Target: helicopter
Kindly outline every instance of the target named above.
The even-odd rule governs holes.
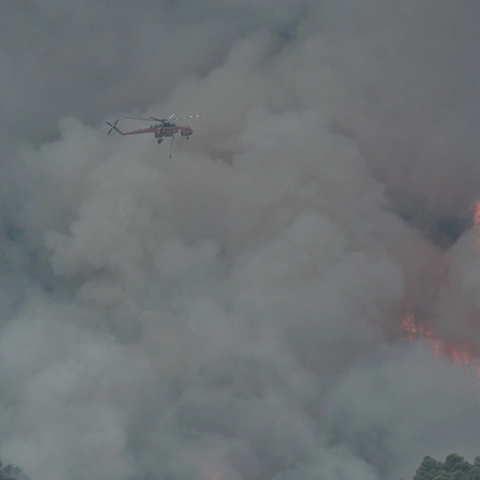
[[[176,121],[184,119],[200,117],[202,115],[200,114],[191,115],[182,117],[178,117],[174,114],[173,114],[165,118],[157,118],[152,116],[148,118],[129,116],[122,117],[125,118],[146,121],[150,122],[155,121],[156,123],[148,127],[124,132],[117,127],[118,119],[112,124],[108,122],[105,122],[110,128],[108,135],[114,130],[121,135],[130,135],[146,133],[154,133],[154,137],[159,145],[161,144],[166,137],[171,137],[172,141],[170,147],[170,159],[171,157],[171,152],[176,135],[179,134],[188,140],[193,131],[191,127],[187,125],[177,125]]]

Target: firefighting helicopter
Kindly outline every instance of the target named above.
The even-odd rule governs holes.
[[[153,121],[158,122],[148,127],[129,131],[122,131],[117,127],[118,119],[112,124],[108,122],[105,122],[110,128],[108,135],[114,130],[121,135],[132,135],[152,132],[158,144],[161,144],[166,137],[171,137],[172,139],[170,146],[170,157],[176,135],[180,133],[180,135],[188,140],[193,131],[191,127],[187,125],[177,125],[176,121],[184,119],[200,117],[202,115],[200,114],[191,115],[182,117],[178,117],[174,114],[173,114],[165,118],[157,118],[152,116],[148,118],[129,116],[125,116],[124,118],[146,121],[152,122]]]

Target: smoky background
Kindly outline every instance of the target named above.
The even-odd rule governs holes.
[[[37,2],[7,0],[0,5],[0,149],[2,173],[0,177],[0,453],[3,461],[21,466],[31,480],[167,478],[206,479],[395,479],[411,477],[425,454],[440,458],[455,451],[470,460],[478,453],[479,433],[474,420],[480,412],[476,355],[479,343],[479,234],[473,209],[479,197],[479,3],[437,0],[277,1],[216,0]],[[173,158],[146,135],[129,138],[107,136],[107,122],[126,115],[164,116],[203,113],[189,122],[195,132],[189,142],[176,142]],[[452,351],[463,351],[469,361],[456,362]],[[415,331],[404,332],[407,318],[414,318]],[[137,128],[134,121],[120,120],[121,128]]]

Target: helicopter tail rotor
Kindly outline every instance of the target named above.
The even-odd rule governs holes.
[[[116,127],[117,124],[119,120],[118,118],[114,123],[115,124],[108,123],[110,122],[104,122],[111,127],[107,134],[109,136],[113,129],[114,130],[118,133],[122,135],[123,135],[123,132]]]

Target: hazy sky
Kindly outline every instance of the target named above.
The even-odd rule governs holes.
[[[253,480],[394,480],[411,478],[425,454],[441,459],[454,451],[471,461],[479,452],[480,387],[475,369],[435,355],[430,341],[404,341],[401,325],[409,313],[450,347],[480,348],[480,230],[472,224],[472,205],[480,196],[480,41],[478,0],[335,0],[119,0],[51,1],[5,0],[0,6],[0,151],[2,167],[0,178],[0,459],[22,467],[33,480],[130,480],[148,475],[183,480]],[[108,136],[105,122],[127,115],[165,116],[203,113],[190,121],[194,135],[176,142],[171,160],[168,145],[157,145],[150,134],[134,137]],[[120,128],[137,128],[141,122],[121,119]]]

